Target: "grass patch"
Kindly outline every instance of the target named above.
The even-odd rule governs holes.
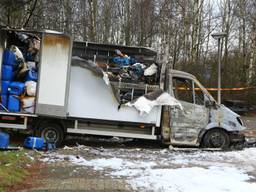
[[[0,192],[4,192],[6,188],[8,188],[18,183],[21,183],[23,180],[28,174],[28,173],[25,168],[27,164],[31,162],[31,160],[25,155],[24,151],[0,151]]]

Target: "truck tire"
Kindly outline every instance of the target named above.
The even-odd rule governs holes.
[[[208,148],[217,148],[226,149],[230,147],[230,140],[229,136],[226,131],[225,131],[221,129],[217,128],[218,129],[214,129],[207,131],[203,138],[202,145],[203,147]]]
[[[64,132],[62,128],[59,124],[53,123],[44,123],[39,126],[39,136],[45,139],[46,142],[53,142],[55,143],[57,147],[61,145],[64,139]]]

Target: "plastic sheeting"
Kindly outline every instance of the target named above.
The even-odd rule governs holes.
[[[28,81],[25,83],[25,87],[27,95],[31,96],[35,96],[36,94],[36,89],[37,83],[33,81]]]
[[[34,113],[35,101],[35,97],[25,97],[21,99],[22,107],[22,109],[26,112],[30,113]]]
[[[180,108],[182,111],[183,109],[181,103],[169,94],[168,93],[161,90],[158,90],[142,96],[130,102],[126,103],[127,106],[131,107],[135,107],[140,113],[140,115],[143,115],[145,113],[149,114],[153,107],[157,106],[161,106],[165,105],[168,106],[172,106]]]

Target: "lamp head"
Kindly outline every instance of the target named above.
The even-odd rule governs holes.
[[[227,36],[227,33],[223,32],[219,32],[221,33],[214,33],[210,35],[215,39],[219,39],[223,38]]]

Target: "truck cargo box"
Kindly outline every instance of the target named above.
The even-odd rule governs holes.
[[[114,121],[118,121],[139,123],[143,123],[154,124],[158,127],[160,125],[161,113],[161,107],[157,107],[153,109],[150,113],[146,115],[140,116],[138,111],[134,108],[123,106],[118,111],[118,106],[119,104],[116,99],[110,86],[107,86],[104,81],[100,78],[95,76],[88,70],[79,67],[73,66],[71,68],[71,74],[69,94],[68,113],[69,117],[83,118],[92,119]]]
[[[131,81],[129,82],[121,80],[114,80],[110,79],[110,85],[106,85],[102,78],[94,75],[92,71],[76,66],[71,66],[71,70],[68,107],[68,117],[109,121],[136,123],[151,124],[151,125],[160,126],[161,114],[161,107],[156,107],[148,114],[140,115],[138,111],[134,108],[123,105],[120,106],[120,101],[119,97],[121,91],[126,91],[134,93],[133,99],[161,87],[159,81],[150,85],[142,81],[138,82]],[[72,56],[77,56],[84,59],[93,61],[105,71],[110,71],[110,70],[116,50],[120,51],[131,58],[132,60],[149,66],[157,60],[157,53],[149,48],[117,45],[103,44],[84,42],[74,42],[73,45]]]

